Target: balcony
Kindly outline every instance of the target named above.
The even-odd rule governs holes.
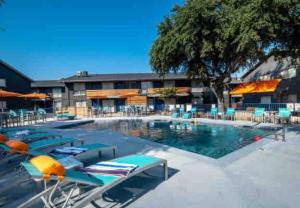
[[[106,99],[113,98],[125,98],[133,96],[138,96],[140,92],[140,90],[138,89],[108,89],[104,90],[86,90],[86,96],[90,99],[103,99],[108,98]]]

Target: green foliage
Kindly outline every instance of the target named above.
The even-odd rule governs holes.
[[[157,90],[159,91],[157,91],[161,98],[164,99],[172,97],[176,95],[177,89],[175,87],[171,87],[169,88],[162,88]]]
[[[180,72],[185,73],[191,77],[198,78],[212,89],[219,101],[223,101],[223,94],[224,86],[231,81],[231,74],[236,72],[241,69],[245,69],[254,65],[257,61],[265,59],[270,51],[281,56],[286,55],[299,56],[299,13],[299,0],[192,0],[186,0],[185,5],[181,7],[177,6],[174,7],[171,14],[164,19],[158,28],[158,36],[152,46],[150,53],[150,63],[154,71],[162,75],[171,72]]]

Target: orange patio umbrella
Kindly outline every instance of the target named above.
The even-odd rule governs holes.
[[[34,110],[36,110],[36,101],[38,100],[42,100],[47,101],[45,100],[50,98],[47,94],[41,93],[30,93],[28,94],[24,94],[19,96],[19,97],[27,99],[31,99],[34,100]]]
[[[2,102],[2,98],[8,98],[15,97],[19,97],[21,94],[13,92],[11,92],[4,90],[0,89],[0,97]],[[3,104],[1,102],[1,110],[3,113],[4,108]]]
[[[11,92],[0,89],[0,97],[3,98],[13,97],[17,97],[21,96],[21,94],[13,92]]]

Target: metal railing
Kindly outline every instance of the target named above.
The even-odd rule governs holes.
[[[250,108],[263,108],[267,111],[278,111],[279,108],[286,108],[287,106],[287,104],[285,103],[238,103],[236,104],[232,104],[232,107],[234,107],[238,110],[248,110]]]

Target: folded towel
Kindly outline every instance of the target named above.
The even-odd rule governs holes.
[[[71,147],[60,147],[62,148],[57,148],[51,151],[50,153],[57,154],[61,154],[72,155],[74,156],[79,154],[88,150],[87,148]]]
[[[28,130],[23,130],[15,132],[15,135],[18,136],[25,136],[30,134],[30,131]]]
[[[122,177],[126,177],[137,168],[138,168],[138,165],[132,164],[123,163],[113,162],[100,162],[93,165],[83,168],[83,172],[84,171],[88,173],[96,173],[108,175],[113,175]]]

